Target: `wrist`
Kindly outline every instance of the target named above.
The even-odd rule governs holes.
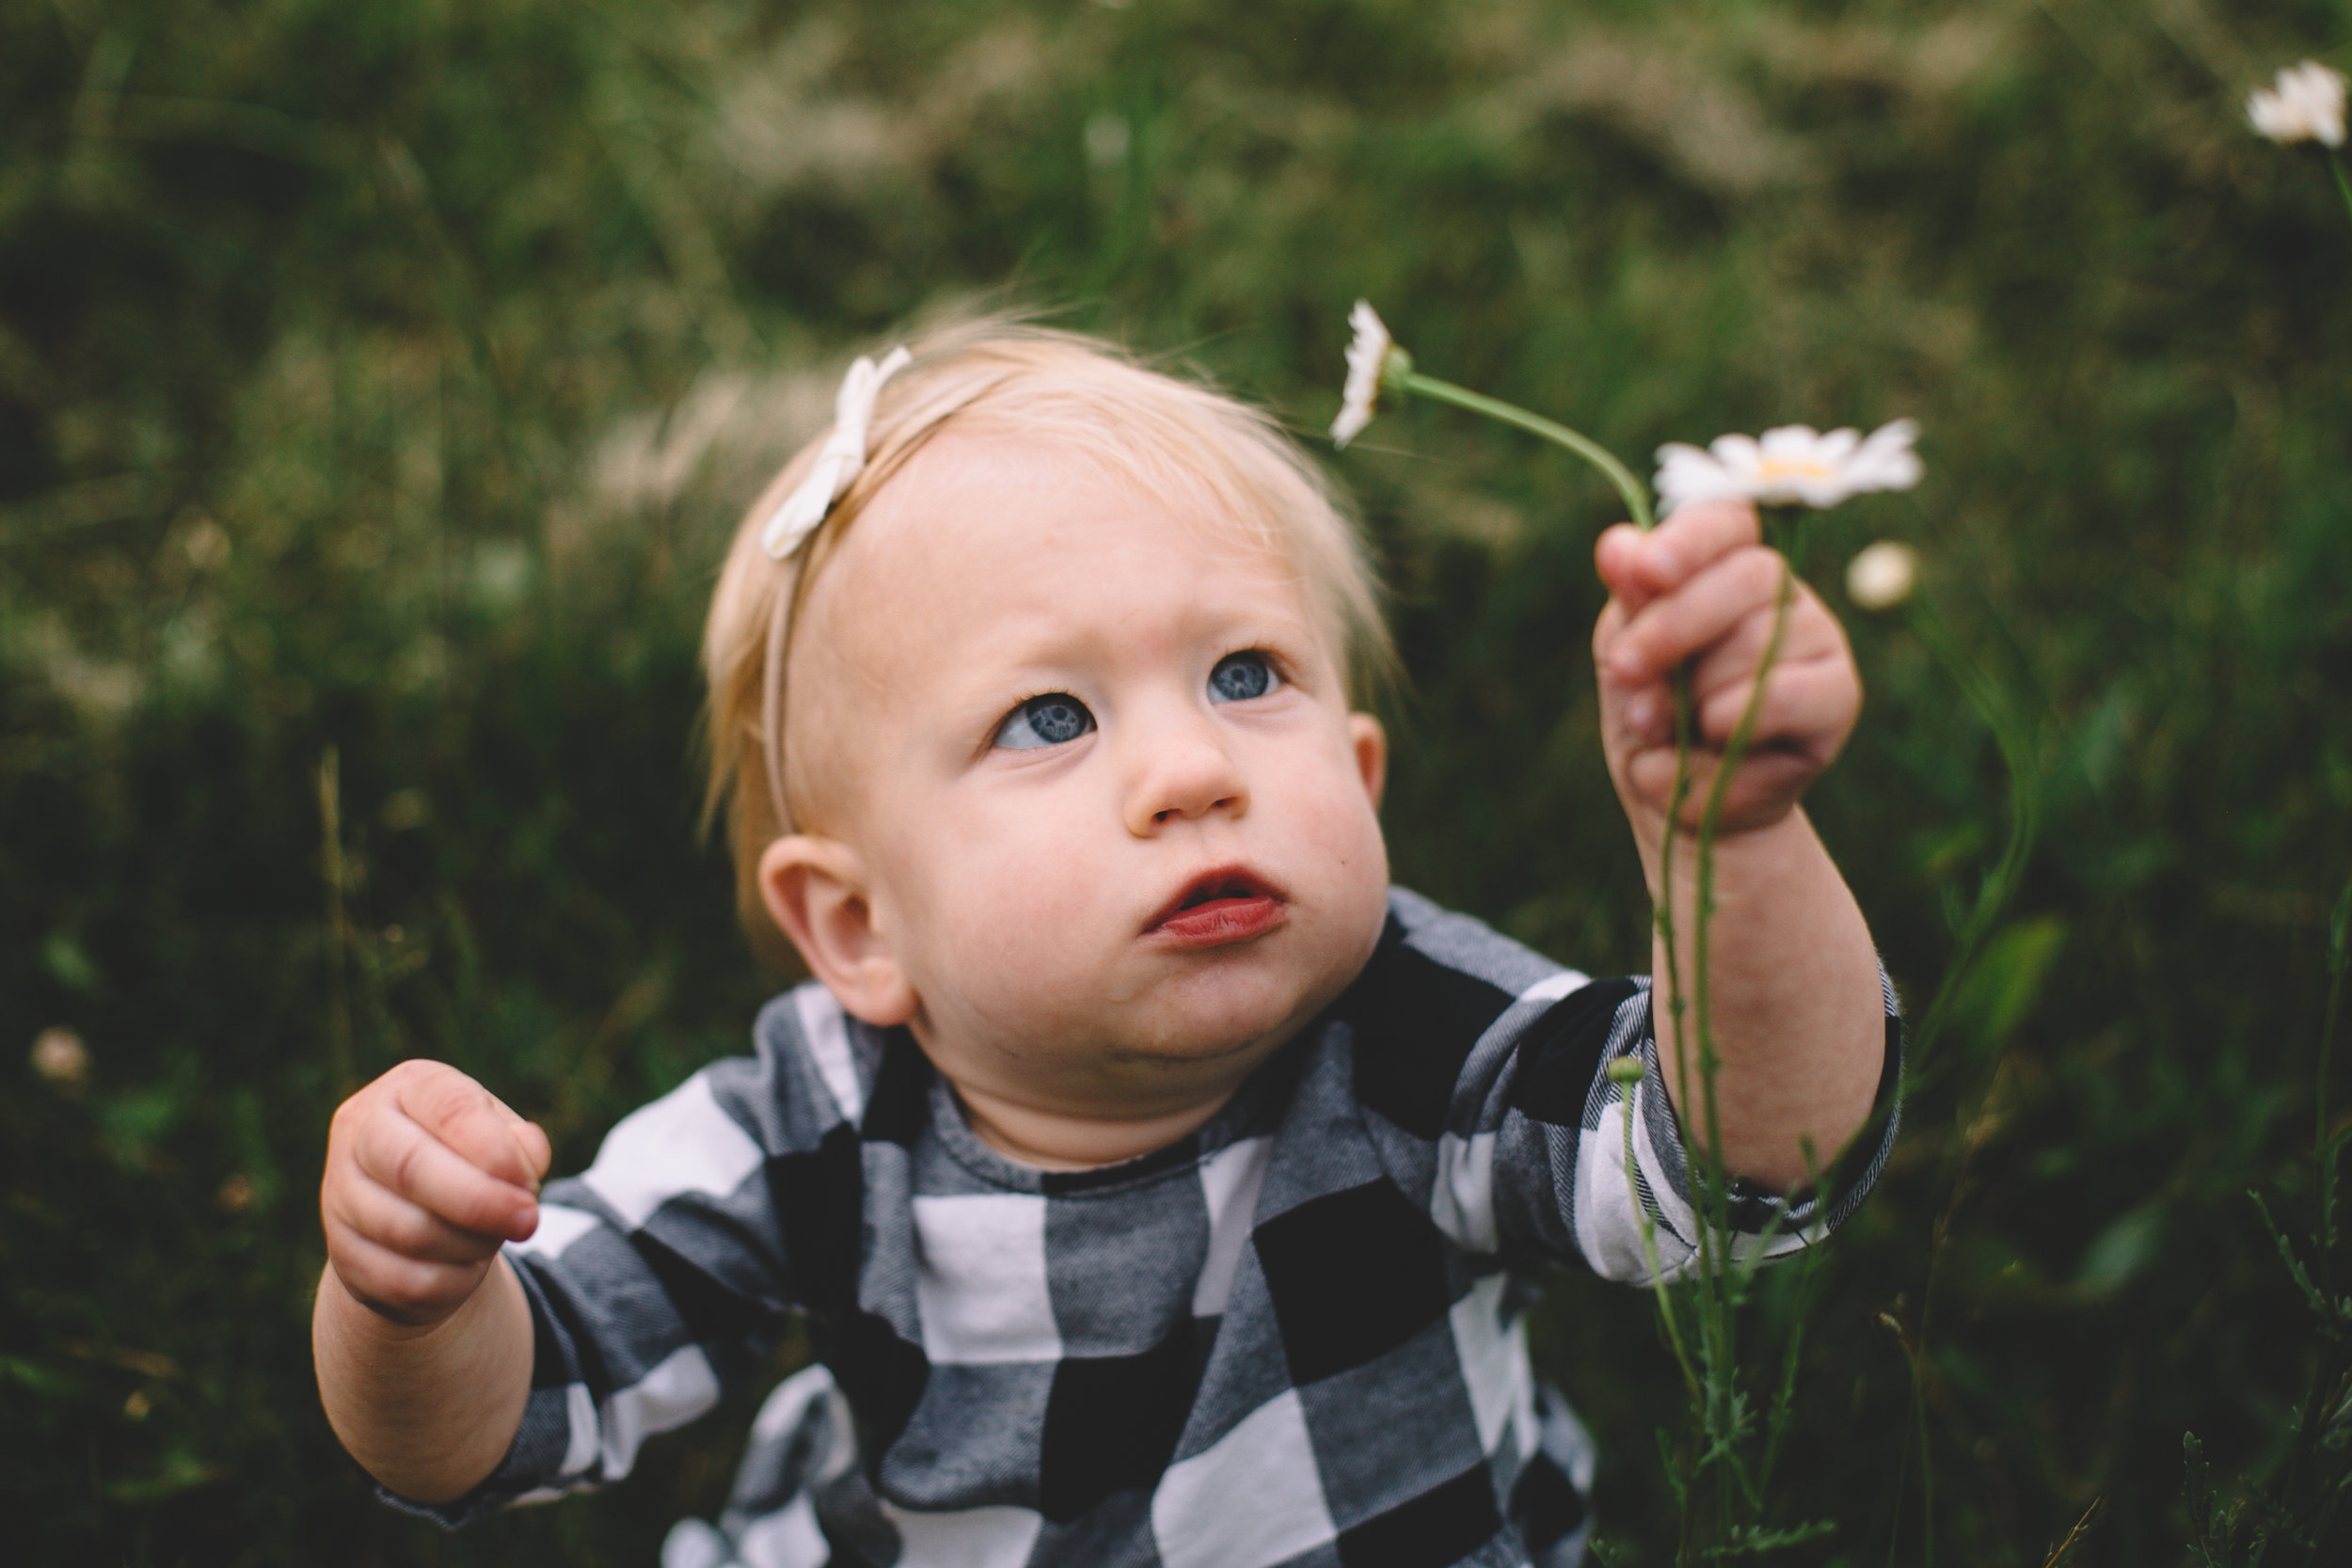
[[[1814,842],[1814,833],[1801,805],[1792,802],[1784,812],[1767,821],[1749,820],[1733,827],[1719,827],[1711,850],[1719,880],[1730,864],[1765,863],[1805,849]],[[1668,817],[1663,810],[1628,806],[1628,816],[1652,900],[1661,897]],[[1677,886],[1687,893],[1695,881],[1698,867],[1699,828],[1694,814],[1686,814],[1686,819],[1674,827],[1673,871]]]
[[[442,1331],[485,1293],[481,1286],[490,1277],[488,1269],[471,1291],[438,1314],[402,1316],[354,1289],[345,1282],[330,1258],[322,1277],[317,1307],[321,1314],[332,1313],[339,1326],[354,1338],[379,1344],[405,1344],[431,1338]]]
[[[502,1259],[494,1259],[480,1286],[457,1308],[428,1325],[407,1325],[388,1320],[353,1295],[330,1266],[322,1276],[311,1338],[321,1398],[331,1427],[355,1460],[383,1485],[403,1497],[431,1505],[451,1501],[469,1491],[495,1469],[519,1426],[529,1393],[533,1335],[530,1307],[518,1278]]]
[[[383,1343],[403,1343],[431,1338],[476,1307],[501,1269],[497,1252],[473,1266],[471,1283],[453,1297],[446,1294],[450,1287],[444,1282],[428,1292],[402,1292],[388,1300],[352,1284],[336,1266],[332,1246],[322,1284],[323,1297],[331,1286],[339,1308],[350,1310],[357,1331]],[[399,1291],[400,1281],[386,1276],[373,1282],[388,1292]],[[437,1274],[447,1272],[444,1265],[433,1265]]]

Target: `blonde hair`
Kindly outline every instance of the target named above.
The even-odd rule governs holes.
[[[760,538],[766,520],[813,467],[822,436],[797,453],[754,502],[738,530],[719,577],[704,638],[703,661],[708,686],[707,822],[724,811],[740,922],[757,952],[781,967],[794,967],[792,948],[768,914],[757,885],[757,864],[768,845],[793,831],[793,769],[784,733],[785,682],[794,627],[811,587],[866,506],[927,442],[942,432],[1052,441],[1156,494],[1184,493],[1296,570],[1311,610],[1333,639],[1356,701],[1391,673],[1394,660],[1375,577],[1348,509],[1320,470],[1268,416],[1204,384],[1161,373],[1108,342],[1073,333],[995,318],[942,331],[915,345],[913,362],[883,387],[869,427],[867,465],[803,545],[782,562],[767,556]]]

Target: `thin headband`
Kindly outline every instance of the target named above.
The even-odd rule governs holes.
[[[760,547],[771,560],[783,561],[792,556],[866,467],[868,434],[875,404],[883,383],[912,360],[904,345],[896,347],[878,364],[863,355],[852,363],[836,396],[836,420],[808,477],[780,503],[762,527]],[[779,831],[790,832],[791,822],[784,793],[781,735],[784,648],[792,592],[779,584],[764,651],[762,702],[763,748],[771,806]]]
[[[903,345],[894,348],[879,365],[863,355],[852,363],[836,396],[836,420],[808,477],[782,501],[764,525],[760,537],[762,551],[772,560],[786,560],[817,527],[866,467],[868,433],[876,400],[883,383],[912,361],[910,352]]]

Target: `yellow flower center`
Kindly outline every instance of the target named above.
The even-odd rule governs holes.
[[[1758,479],[1767,483],[1775,483],[1791,478],[1823,480],[1831,480],[1836,476],[1833,466],[1812,458],[1764,457],[1759,463]]]

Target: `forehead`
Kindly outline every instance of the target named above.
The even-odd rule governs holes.
[[[1263,530],[1220,505],[1205,485],[1173,475],[1122,473],[1089,452],[1043,437],[980,437],[949,433],[930,444],[887,483],[856,520],[816,588],[832,611],[867,623],[899,623],[893,641],[950,627],[1017,637],[1040,621],[1080,616],[1117,584],[1127,596],[1184,582],[1206,610],[1229,602],[1309,619],[1300,572]]]
[[[1206,480],[1174,461],[1142,451],[1111,453],[1078,438],[1041,434],[949,432],[931,441],[877,495],[856,526],[870,541],[888,543],[897,536],[921,534],[926,547],[1018,533],[1041,525],[1069,534],[1072,523],[1094,538],[1064,537],[1063,547],[1114,547],[1166,523],[1237,558],[1278,556],[1281,552],[1266,529],[1239,515],[1239,504],[1218,497]]]

